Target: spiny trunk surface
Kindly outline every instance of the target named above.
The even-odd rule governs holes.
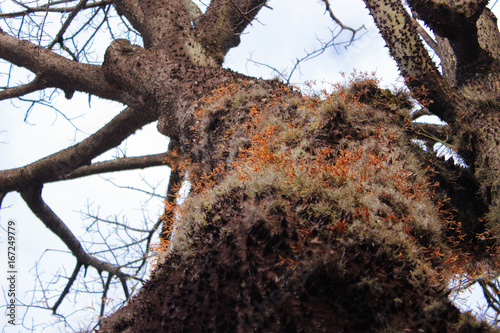
[[[166,238],[157,266],[150,279],[128,305],[109,317],[102,319],[100,332],[363,332],[374,331],[475,332],[489,331],[488,327],[461,313],[449,302],[447,284],[452,275],[463,272],[464,254],[446,242],[446,232],[453,224],[434,196],[432,173],[422,168],[421,150],[408,141],[410,100],[403,94],[380,90],[372,78],[355,81],[323,99],[304,96],[276,82],[242,81],[222,85],[199,101],[193,113],[193,136],[183,152],[179,146],[178,158],[171,162],[194,181],[190,198],[180,207],[169,206],[171,239]]]

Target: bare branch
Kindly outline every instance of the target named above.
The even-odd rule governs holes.
[[[477,282],[481,287],[483,291],[484,296],[487,301],[489,307],[491,307],[498,315],[500,312],[500,290],[494,282],[486,280],[487,279],[479,279]]]
[[[449,127],[447,126],[433,124],[413,122],[412,124],[413,130],[417,135],[417,137],[423,140],[427,141],[431,141],[433,144],[438,142],[447,145],[445,146],[450,146],[449,142],[451,141],[451,135],[449,131]]]
[[[203,14],[199,7],[191,0],[180,0],[181,4],[183,5],[187,12],[191,21],[193,26],[195,27],[198,21],[199,17]]]
[[[459,84],[466,79],[481,66],[489,65],[495,60],[479,45],[477,22],[483,12],[488,4],[488,0],[469,0],[453,2],[412,0],[407,2],[412,10],[428,24],[435,34],[448,39],[457,58],[457,83]]]
[[[51,50],[56,43],[61,43],[62,45],[63,36],[65,32],[66,31],[73,20],[79,12],[81,10],[85,7],[85,5],[88,0],[80,0],[78,4],[74,8],[64,23],[56,36],[47,48]]]
[[[449,123],[453,122],[458,112],[467,108],[468,100],[446,82],[440,74],[424,46],[416,30],[411,17],[399,0],[364,0],[382,35],[386,42],[392,56],[397,63],[402,75],[405,79],[407,86],[411,89],[416,99],[425,104],[429,103],[428,109],[443,120]],[[405,26],[403,30],[400,25]]]
[[[149,259],[150,248],[153,237],[158,230],[159,228],[163,226],[163,219],[160,218],[151,229],[148,236],[146,240],[146,243],[144,255],[141,263],[136,270],[136,274],[138,274],[143,267],[147,264],[147,259]]]
[[[5,197],[7,193],[5,192],[1,192],[0,195],[0,209],[2,208],[2,204]]]
[[[56,313],[59,306],[69,292],[80,271],[82,265],[81,263],[77,261],[77,263],[71,277],[69,279],[65,287],[65,288],[52,308],[53,313]]]
[[[357,29],[344,25],[341,20],[340,20],[336,17],[331,9],[330,5],[328,0],[322,0],[325,5],[326,9],[326,10],[329,14],[331,18],[336,24],[340,26],[342,30],[347,30],[352,32],[351,44],[354,39],[357,32],[366,27],[363,26]]]
[[[233,1],[221,0],[212,0],[205,13],[201,16],[197,25],[197,36],[204,47],[210,51],[212,56],[221,64],[225,55],[230,49],[239,45],[240,40],[239,36],[253,20],[257,14],[267,1],[265,0],[237,0]]]
[[[133,7],[129,5],[128,8],[133,10],[134,13],[138,13],[140,9],[144,16],[140,31],[144,41],[144,46],[147,48],[178,49],[178,43],[187,39],[192,36],[190,19],[183,5],[178,1],[150,0],[142,0],[140,1],[122,1],[124,2],[131,3]],[[139,8],[136,7],[139,2]]]
[[[343,27],[339,32],[335,33],[331,31],[332,35],[329,41],[325,42],[318,40],[321,46],[311,52],[307,52],[303,57],[295,59],[295,60],[289,74],[287,74],[268,64],[261,62],[256,61],[250,58],[247,61],[259,66],[263,66],[269,68],[279,76],[285,84],[290,84],[292,78],[296,71],[296,70],[300,70],[300,65],[321,55],[329,48],[334,47],[345,44],[346,49],[348,47],[355,41],[362,37],[364,34],[356,38],[356,34],[362,29],[366,27],[362,26],[354,31],[350,40],[346,42],[336,42],[336,40],[340,35],[343,31]]]
[[[47,88],[49,85],[38,77],[37,76],[34,80],[27,84],[15,87],[8,88],[4,88],[0,92],[0,100],[4,100],[23,96],[27,94]]]
[[[433,114],[425,107],[422,107],[421,109],[414,111],[411,115],[411,119],[414,120],[415,120],[422,116],[429,116]]]
[[[127,108],[110,121],[101,129],[83,141],[75,145],[23,167],[8,170],[0,171],[0,192],[8,192],[14,190],[19,190],[30,186],[34,183],[43,183],[55,181],[62,179],[68,174],[85,165],[89,165],[93,158],[112,148],[117,146],[125,139],[131,135],[139,128],[156,120],[156,115],[152,112],[138,111],[131,108]]]
[[[79,263],[86,267],[90,266],[95,268],[99,272],[106,271],[121,278],[126,279],[130,278],[137,279],[136,277],[121,272],[120,267],[109,264],[89,255],[85,252],[77,238],[73,234],[60,218],[46,205],[41,196],[41,187],[36,188],[30,188],[20,193],[23,199],[32,211],[44,224],[44,225],[61,239],[75,257]]]
[[[21,11],[8,13],[4,13],[0,14],[0,18],[11,18],[25,16],[33,13],[40,12],[45,13],[49,12],[66,13],[73,11],[79,5],[72,7],[56,7],[57,5],[70,3],[76,1],[72,0],[67,1],[57,1],[49,2],[44,5],[35,7],[31,7],[24,5],[25,10]],[[103,0],[101,1],[95,1],[89,4],[84,4],[81,9],[88,9],[112,4],[114,2],[111,0]]]
[[[109,289],[112,278],[113,277],[112,274],[108,274],[108,276],[106,280],[106,282],[103,288],[103,295],[101,299],[101,303],[100,316],[101,318],[104,314],[104,312],[106,304],[107,297],[107,293]],[[128,300],[128,295],[127,298]]]
[[[161,198],[165,197],[163,195],[159,195],[142,189],[131,186],[124,186],[116,184],[116,183],[109,179],[106,179],[106,181],[111,183],[112,184],[116,187],[120,189],[125,189],[139,192],[145,194],[147,194],[153,197],[157,197]]]
[[[424,40],[431,49],[438,54],[438,44],[427,32],[420,24],[417,20],[416,18],[418,17],[416,13],[412,10],[412,15],[413,23],[418,33]]]
[[[37,75],[37,80],[44,82],[44,86],[59,88],[63,90],[68,97],[72,96],[73,91],[79,91],[86,92],[107,99],[120,101],[128,105],[142,106],[137,100],[128,94],[120,91],[109,84],[105,79],[100,66],[79,63],[65,58],[49,50],[26,41],[23,41],[9,35],[0,30],[0,58],[4,59],[18,66],[26,68]]]
[[[90,165],[81,166],[72,172],[64,175],[58,180],[63,180],[74,179],[87,176],[111,172],[130,170],[141,169],[157,166],[164,165],[165,157],[167,153],[161,153],[157,154],[144,156],[120,158],[102,162],[97,162]]]
[[[114,2],[114,6],[116,10],[120,16],[125,16],[135,29],[141,33],[145,29],[144,25],[145,19],[144,14],[141,8],[139,0],[118,0]]]

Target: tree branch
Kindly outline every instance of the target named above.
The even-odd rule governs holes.
[[[151,155],[132,157],[119,158],[112,160],[101,162],[97,162],[87,166],[81,166],[72,172],[62,175],[61,180],[66,180],[79,178],[87,176],[111,172],[140,169],[156,166],[164,165],[165,157],[167,153],[160,153]]]
[[[124,16],[141,35],[144,30],[144,24],[145,20],[144,15],[140,6],[140,2],[137,0],[116,0],[112,2],[117,12],[120,16]]]
[[[452,47],[457,58],[457,75],[456,79],[458,84],[464,80],[479,67],[491,64],[494,60],[480,45],[478,39],[478,31],[476,23],[488,4],[488,0],[466,0],[454,2],[409,0],[408,4],[426,23],[434,32],[440,36],[448,39]]]
[[[332,20],[339,26],[340,26],[342,30],[348,30],[352,32],[352,37],[350,41],[350,43],[352,43],[354,39],[357,32],[364,28],[365,28],[364,25],[357,29],[344,25],[341,20],[340,20],[336,17],[331,9],[330,5],[328,0],[322,0],[325,5],[326,9],[325,9],[329,14]]]
[[[397,63],[401,73],[414,95],[423,105],[428,104],[428,110],[447,122],[452,123],[459,112],[467,108],[468,100],[446,82],[440,74],[425,48],[417,32],[412,19],[399,0],[364,0],[389,49],[390,53]]]
[[[41,6],[31,7],[24,5],[25,10],[21,11],[14,12],[8,13],[1,13],[0,18],[12,18],[24,16],[34,13],[40,12],[45,13],[50,12],[65,13],[73,11],[77,6],[71,7],[54,7],[60,4],[74,2],[74,0],[68,1],[53,1]],[[96,1],[89,4],[85,4],[81,9],[88,9],[108,5],[112,3],[112,0],[103,0],[101,1]]]
[[[20,97],[36,91],[42,90],[49,87],[49,85],[37,76],[34,80],[27,84],[15,87],[5,88],[0,91],[0,100],[4,100],[14,98]]]
[[[206,12],[199,19],[196,29],[198,38],[202,44],[219,63],[223,62],[225,56],[230,49],[239,45],[240,40],[239,36],[253,20],[262,7],[266,4],[267,0],[212,0]]]
[[[417,20],[418,16],[414,11],[412,11],[412,15],[413,23],[418,33],[424,40],[431,49],[439,55],[438,48],[438,44],[427,32],[420,24]]]
[[[23,41],[11,36],[0,30],[0,58],[8,61],[17,66],[25,68],[36,74],[37,78],[44,86],[59,88],[66,92],[66,96],[71,96],[73,91],[80,91],[95,95],[103,98],[122,102],[130,106],[141,107],[141,103],[130,95],[111,86],[105,79],[100,66],[95,65],[83,64],[67,59],[49,50],[31,43],[27,41]]]
[[[75,145],[23,167],[0,171],[0,192],[9,192],[15,190],[22,190],[30,186],[34,183],[42,184],[59,180],[82,166],[89,165],[92,159],[110,149],[117,146],[125,139],[131,135],[139,128],[156,120],[157,116],[154,112],[140,111],[131,108],[127,108],[119,114],[98,131],[83,141]]]
[[[7,193],[5,192],[1,192],[0,195],[0,209],[2,208],[2,204],[5,197]]]
[[[85,8],[86,2],[89,0],[80,0],[78,4],[71,11],[68,17],[57,34],[56,36],[46,49],[52,49],[55,44],[58,43],[62,43],[64,33],[66,31],[73,20],[79,12],[81,10]]]
[[[434,0],[407,0],[408,4],[418,15],[422,19],[428,24],[430,28],[438,34],[443,37],[455,39],[456,38],[469,38],[473,36],[463,36],[464,29],[469,29],[468,25],[475,23],[487,5],[489,1],[485,0],[438,1]]]
[[[190,36],[192,36],[190,19],[183,5],[177,0],[173,1],[157,0],[140,0],[139,5],[141,10],[144,15],[143,30],[141,31],[145,48],[177,49],[179,49],[179,45],[184,45],[184,41]]]
[[[106,271],[123,279],[136,278],[120,271],[120,267],[109,264],[87,254],[82,247],[78,240],[64,223],[50,208],[43,200],[41,196],[41,187],[33,188],[33,187],[21,192],[21,196],[31,210],[44,224],[44,225],[61,239],[76,258],[78,263],[86,267],[90,266],[95,268],[99,272]]]
[[[113,276],[111,275],[113,274],[108,274],[108,278],[107,276],[106,282],[103,289],[103,295],[101,299],[101,307],[99,316],[101,317],[104,315],[105,305],[106,307],[107,293],[108,292],[111,282]],[[128,300],[128,295],[127,298]]]
[[[412,125],[413,130],[419,139],[427,141],[432,141],[432,144],[439,142],[448,146],[451,144],[447,143],[451,141],[450,130],[448,126],[424,123],[418,123],[413,122]]]
[[[77,277],[82,265],[81,263],[77,261],[77,263],[73,272],[71,276],[66,284],[65,288],[52,308],[51,308],[54,314],[56,313],[59,306],[69,292],[73,284]]]

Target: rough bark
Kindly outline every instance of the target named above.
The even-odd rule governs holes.
[[[421,100],[431,99],[433,103],[428,103],[430,111],[445,121],[451,122],[455,119],[457,111],[467,107],[467,101],[452,87],[443,79],[422,43],[412,19],[400,1],[394,0],[377,1],[373,0],[364,0],[366,5],[375,21],[389,49],[409,87],[419,96]]]
[[[322,101],[304,97],[279,83],[254,81],[224,85],[202,100],[195,112],[194,137],[187,160],[177,164],[196,182],[190,198],[170,217],[176,226],[171,243],[167,241],[158,266],[150,280],[128,306],[102,320],[100,332],[132,332],[143,330],[154,332],[211,331],[241,332],[256,331],[350,332],[378,330],[448,332],[472,330],[488,331],[487,327],[462,314],[448,301],[447,274],[454,271],[454,263],[462,255],[447,244],[445,234],[449,225],[433,197],[430,174],[422,170],[416,148],[409,143],[406,125],[409,121],[408,101],[378,89],[372,81],[358,82]]]
[[[62,239],[78,260],[75,276],[83,264],[125,278],[116,267],[89,257],[65,225],[42,200],[40,190],[43,183],[85,175],[102,167],[90,160],[116,145],[144,125],[158,119],[158,131],[170,137],[173,150],[170,158],[177,184],[185,174],[195,187],[184,205],[176,208],[169,197],[166,207],[163,243],[164,249],[152,278],[127,306],[101,322],[101,332],[264,331],[421,331],[438,332],[489,331],[488,327],[459,312],[448,300],[448,282],[457,275],[479,273],[467,261],[481,262],[493,272],[497,266],[495,242],[477,236],[486,230],[485,221],[495,229],[500,225],[500,156],[498,130],[498,45],[487,41],[498,36],[491,14],[485,10],[486,1],[408,1],[414,12],[434,30],[443,60],[451,68],[441,75],[423,45],[414,21],[399,0],[364,0],[415,98],[448,123],[455,147],[472,169],[466,177],[458,177],[454,168],[435,161],[411,143],[411,139],[425,137],[412,128],[408,95],[377,88],[374,78],[359,78],[323,100],[305,96],[278,82],[252,79],[221,68],[225,54],[239,42],[239,35],[267,2],[263,0],[212,0],[204,15],[188,0],[115,0],[114,7],[143,36],[144,48],[119,38],[108,47],[101,67],[72,62],[48,50],[0,32],[0,57],[34,72],[36,80],[24,86],[4,91],[0,97],[7,98],[50,87],[61,88],[69,98],[76,90],[125,103],[129,107],[102,129],[79,144],[21,168],[0,172],[0,195],[17,190],[40,219]],[[470,189],[481,191],[476,196],[481,208],[466,215],[460,202],[471,195]],[[489,249],[483,253],[466,252],[464,237],[474,246]],[[453,200],[444,206],[446,191]],[[442,168],[437,174],[430,171],[433,166]],[[431,135],[429,142],[440,140]]]
[[[140,328],[155,331],[209,330],[253,331],[265,328],[271,331],[344,331],[378,329],[441,331],[457,331],[487,328],[467,320],[449,303],[442,269],[459,256],[444,239],[451,226],[444,223],[430,188],[423,186],[410,193],[401,193],[419,183],[429,184],[429,176],[417,171],[421,160],[410,151],[404,127],[405,117],[401,107],[384,105],[375,97],[383,94],[374,87],[363,87],[373,94],[362,101],[357,111],[351,113],[337,104],[312,107],[298,115],[305,101],[293,94],[283,97],[283,88],[252,82],[238,85],[235,91],[227,85],[203,100],[193,112],[196,130],[186,149],[191,166],[186,169],[197,179],[207,179],[208,189],[194,194],[180,213],[179,230],[152,279],[131,304],[102,323],[102,332],[134,331]],[[482,66],[495,66],[493,56],[480,47],[476,22],[484,10],[485,3],[463,3],[465,10],[458,12],[456,7],[439,7],[432,1],[410,3],[414,9],[436,32],[448,38],[457,60],[453,75],[460,91],[440,74],[424,48],[411,18],[399,1],[366,1],[366,4],[415,96],[455,129],[459,150],[473,167],[475,178],[486,195],[490,211],[499,203],[496,196],[498,180],[494,173],[484,172],[487,177],[480,177],[481,165],[497,166],[496,108],[480,106],[463,87],[467,85],[478,87],[475,75]],[[325,175],[303,161],[319,160],[318,151],[327,151],[334,175],[347,154],[358,152],[349,170],[360,187],[354,190],[348,181],[325,182]],[[392,186],[393,173],[356,174],[361,170],[369,170],[363,159],[373,160],[374,156],[381,159],[374,163],[377,170],[398,170],[397,175],[412,175]],[[421,211],[396,199],[398,195],[423,201]],[[290,140],[288,131],[297,124],[286,120],[300,118],[302,134]],[[415,274],[421,274],[426,283],[415,283]],[[314,191],[308,193],[306,183],[318,184]],[[318,109],[333,111],[326,120]],[[451,27],[459,23],[462,39]],[[316,131],[306,131],[311,124],[320,124]],[[471,217],[477,223],[484,210]],[[368,112],[363,108],[375,105],[376,111]],[[309,111],[322,119],[303,115]],[[435,16],[437,8],[444,12],[441,17]],[[341,193],[348,190],[350,203]],[[403,261],[407,271],[401,269],[398,259]],[[413,289],[412,296],[403,292],[407,288]],[[429,281],[434,281],[435,289],[429,290]],[[266,130],[271,130],[273,138],[265,136]],[[397,297],[390,293],[398,285]],[[307,174],[308,167],[315,170],[314,174]],[[169,319],[158,322],[158,315]],[[390,228],[383,224],[389,218]],[[493,157],[484,157],[493,150]],[[353,298],[356,306],[351,309]]]
[[[415,92],[414,96],[429,108],[431,113],[438,116],[449,124],[453,136],[451,143],[470,167],[480,185],[482,199],[489,207],[489,223],[494,229],[498,228],[498,219],[495,212],[499,212],[498,185],[499,155],[497,123],[500,73],[499,69],[498,28],[493,14],[485,8],[487,1],[409,1],[410,8],[437,34],[438,54],[443,62],[443,76],[438,72],[422,45],[414,26],[410,24],[411,18],[400,2],[395,0],[379,1],[364,0],[378,27],[409,86]],[[479,216],[475,223],[479,223],[484,216]]]

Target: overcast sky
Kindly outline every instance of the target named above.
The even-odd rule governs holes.
[[[88,95],[76,94],[72,100],[67,101],[61,96],[55,100],[55,105],[72,123],[50,108],[34,108],[26,119],[26,105],[16,102],[0,102],[0,170],[24,165],[74,144],[97,130],[123,109],[122,105],[92,98],[90,109]],[[266,64],[288,74],[295,60],[316,49],[320,44],[318,40],[328,41],[332,33],[337,33],[339,29],[324,12],[324,5],[318,0],[271,0],[268,5],[274,9],[262,9],[257,20],[242,34],[240,46],[230,51],[224,65],[236,71],[255,77],[271,78],[277,75],[266,66],[257,66],[248,59]],[[158,167],[143,171],[133,171],[44,185],[43,198],[76,235],[87,235],[81,213],[87,207],[105,217],[119,216],[139,225],[147,218],[152,224],[162,214],[162,199],[151,200],[132,191],[117,188],[110,181],[120,185],[140,187],[147,190],[151,189],[144,181],[156,188],[157,193],[163,195],[168,181],[168,167]],[[291,79],[291,83],[298,85],[309,80],[334,83],[341,81],[340,71],[349,73],[356,69],[370,72],[375,71],[385,85],[402,84],[395,66],[361,0],[330,0],[336,15],[344,24],[354,28],[365,27],[362,38],[346,49],[342,46],[328,49],[322,56],[303,64]],[[61,263],[68,263],[61,274],[69,277],[74,267],[74,260],[60,240],[48,231],[24,204],[17,193],[9,193],[5,199],[0,214],[1,227],[5,228],[5,222],[12,218],[16,220],[18,229],[18,261],[20,268],[18,287],[21,301],[30,303],[32,295],[30,291],[36,288],[33,268],[38,261],[38,272],[47,280],[61,267]],[[157,133],[153,123],[140,131],[117,150],[108,153],[99,160],[116,157],[140,155],[163,152],[167,149],[168,139]],[[78,322],[97,314],[100,305],[79,301],[78,308],[89,308],[87,313],[76,313],[69,317],[74,329],[80,328]],[[26,322],[39,324],[52,320],[49,311],[30,310]],[[5,231],[0,231],[0,257],[6,257]],[[348,41],[351,37],[350,32],[344,31],[337,41]],[[5,268],[1,267],[0,286],[5,287]],[[69,329],[60,325],[46,331],[65,332]],[[4,327],[5,316],[0,315],[0,327]],[[67,305],[64,310],[67,315],[73,312]],[[4,332],[17,332],[18,330],[3,328]],[[6,300],[0,297],[0,305]],[[44,253],[47,248],[54,249]]]

